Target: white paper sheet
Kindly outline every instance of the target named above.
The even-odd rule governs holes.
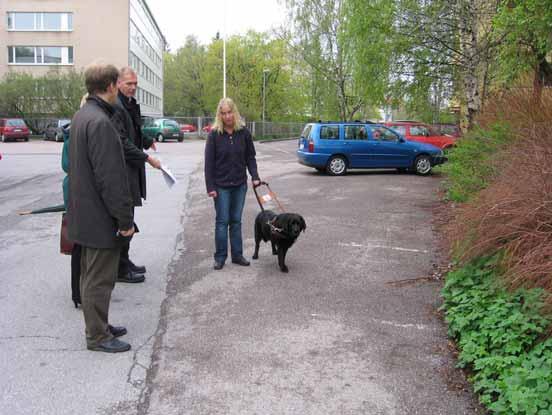
[[[163,175],[163,176],[168,187],[170,188],[174,185],[177,184],[177,180],[170,170],[169,170],[167,166],[161,165],[160,170],[162,171]]]

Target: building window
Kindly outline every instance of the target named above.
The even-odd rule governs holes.
[[[11,64],[34,65],[73,65],[73,47],[49,46],[45,47],[25,46],[8,46],[8,63]]]
[[[51,13],[47,12],[43,13],[19,12],[8,12],[8,30],[17,31],[73,31],[72,17],[72,13]]]

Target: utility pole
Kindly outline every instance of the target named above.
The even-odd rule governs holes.
[[[266,103],[266,78],[269,72],[270,72],[269,69],[264,68],[266,69],[263,69],[263,77],[262,98],[262,121],[263,125],[262,129],[263,133],[263,137],[265,134],[265,123]]]

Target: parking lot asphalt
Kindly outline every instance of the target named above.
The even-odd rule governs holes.
[[[438,176],[423,177],[391,171],[357,171],[342,177],[330,177],[297,164],[295,156],[296,141],[257,144],[259,173],[270,185],[287,211],[303,214],[308,227],[288,253],[289,275],[280,272],[267,244],[261,245],[260,258],[249,267],[241,267],[228,262],[221,272],[212,269],[214,213],[212,201],[206,197],[201,168],[191,177],[179,250],[169,267],[167,296],[163,304],[159,329],[140,413],[150,414],[482,414],[461,372],[454,368],[454,360],[446,335],[446,328],[438,312],[440,283],[429,278],[435,265],[443,260],[437,252],[437,236],[432,226],[432,214],[437,205]],[[247,196],[243,227],[245,254],[250,258],[254,249],[253,223],[259,208],[251,190]]]
[[[422,177],[390,171],[355,171],[343,177],[330,177],[298,164],[294,155],[296,140],[256,144],[259,170],[287,211],[302,214],[308,227],[288,253],[289,274],[281,273],[267,243],[261,246],[260,258],[247,268],[227,263],[221,272],[213,270],[214,203],[205,194],[202,165],[203,140],[160,144],[158,154],[180,182],[169,191],[158,171],[148,169],[148,201],[136,213],[141,232],[134,240],[130,254],[148,268],[146,283],[133,286],[117,283],[112,300],[111,321],[128,327],[132,352],[114,355],[90,352],[85,349],[82,315],[70,302],[69,258],[58,253],[60,214],[17,216],[17,211],[61,203],[60,143],[35,140],[28,143],[1,143],[0,228],[2,254],[0,258],[0,357],[0,414],[120,414],[477,414],[482,413],[462,373],[454,368],[454,359],[438,309],[440,282],[427,278],[441,259],[432,222],[440,176]],[[253,222],[259,208],[251,190],[247,194],[243,228],[245,255],[250,258],[254,249]]]

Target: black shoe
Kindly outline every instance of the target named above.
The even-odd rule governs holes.
[[[82,305],[82,302],[80,298],[77,299],[75,298],[72,300],[75,306],[75,308],[78,308],[79,305]]]
[[[131,271],[138,274],[145,274],[146,272],[146,267],[142,265],[137,265],[130,261],[129,266],[130,271]]]
[[[108,325],[108,328],[111,334],[115,337],[120,337],[126,334],[127,334],[127,330],[125,327],[119,326],[114,326]]]
[[[101,343],[96,346],[87,346],[88,350],[104,352],[108,353],[112,353],[125,352],[131,349],[131,345],[125,342],[123,342],[115,338],[105,341]]]
[[[120,274],[117,278],[117,282],[132,283],[141,283],[145,281],[145,276],[142,274],[134,273],[133,271],[129,271],[128,273],[121,275]]]
[[[215,261],[214,266],[213,265],[214,270],[221,270],[223,268],[224,264],[225,263],[221,262]]]
[[[232,263],[237,264],[243,266],[249,266],[250,264],[250,262],[246,260],[243,256],[239,256],[241,257],[234,258],[232,259]]]

